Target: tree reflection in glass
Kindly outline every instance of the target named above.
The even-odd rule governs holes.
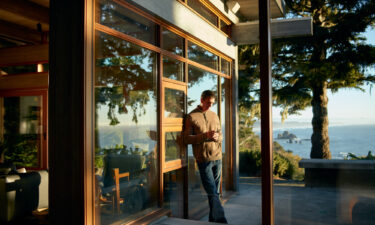
[[[109,27],[118,31],[154,45],[157,45],[157,31],[157,24],[137,14],[132,11],[117,4],[110,0],[100,0],[98,9],[97,14],[96,22]]]
[[[184,63],[174,59],[164,56],[163,57],[163,76],[167,78],[179,81],[185,81],[184,76]]]
[[[157,90],[157,54],[154,52],[101,32],[97,32],[96,41],[95,98],[96,108],[95,139],[95,161],[97,184],[97,203],[100,207],[100,216],[101,224],[110,224],[117,221],[126,219],[133,214],[155,206],[158,194],[157,151],[157,139],[158,135],[156,131],[157,121],[157,104],[156,100]],[[129,182],[126,178],[120,181],[120,200],[115,196],[113,170],[118,168],[120,173],[129,173]],[[111,201],[120,202],[120,214],[112,214],[113,206]]]
[[[194,61],[211,68],[217,70],[219,69],[219,57],[196,44],[191,42],[188,42],[188,57],[189,59]]]
[[[188,113],[190,112],[197,107],[200,103],[200,99],[201,93],[205,90],[210,90],[215,92],[217,98],[217,93],[218,77],[217,75],[200,69],[196,67],[192,66],[189,65],[188,70],[188,79],[189,83],[188,84]],[[218,108],[217,102],[216,104],[217,99],[216,98],[215,104],[209,109],[212,111],[216,113],[217,115],[218,111],[217,106]]]
[[[178,35],[168,30],[169,29],[162,28],[162,45],[163,49],[167,50],[177,55],[183,56],[184,50],[183,52],[184,46],[184,39]]]
[[[184,106],[185,99],[185,95],[184,91],[167,88],[165,88],[165,94],[164,92],[165,97],[165,101],[164,116],[166,118],[183,118],[183,117],[185,113]]]

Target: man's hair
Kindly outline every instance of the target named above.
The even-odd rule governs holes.
[[[211,98],[215,98],[215,93],[213,91],[209,90],[204,90],[206,91],[203,91],[201,95],[201,99]]]

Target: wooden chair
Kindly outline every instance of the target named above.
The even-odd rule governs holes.
[[[113,171],[113,177],[115,182],[114,193],[114,201],[116,205],[117,210],[117,214],[120,214],[120,204],[123,204],[124,200],[125,199],[120,198],[120,179],[123,178],[127,177],[127,181],[130,181],[130,174],[129,172],[119,173],[119,168],[114,168]]]

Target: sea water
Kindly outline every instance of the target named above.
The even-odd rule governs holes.
[[[371,125],[350,125],[330,126],[328,130],[329,136],[329,143],[331,154],[333,159],[343,159],[348,153],[352,153],[358,156],[362,156],[367,155],[370,150],[374,156],[375,154],[375,124]],[[310,158],[312,127],[307,127],[305,128],[286,128],[274,129],[273,133],[274,141],[276,141],[286,150],[291,150],[295,154],[303,158]],[[277,139],[277,135],[282,133],[287,130],[288,132],[296,135],[297,139],[293,143],[289,143],[288,139]]]

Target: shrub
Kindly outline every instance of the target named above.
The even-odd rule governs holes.
[[[350,160],[375,160],[375,155],[372,155],[371,151],[369,151],[367,155],[368,156],[356,156],[356,155],[352,153],[348,153],[348,155],[343,159]]]
[[[274,148],[273,157],[273,172],[274,176],[282,178],[289,179],[301,180],[304,178],[304,174],[303,169],[299,168],[298,163],[301,159],[298,155],[293,155],[293,151],[285,151],[279,143],[275,142],[273,144]],[[239,169],[241,174],[249,176],[261,176],[261,156],[260,145],[258,136],[253,136],[253,138],[249,139],[246,144],[241,146],[239,156]],[[250,149],[245,148],[251,144],[249,143],[253,144]]]

